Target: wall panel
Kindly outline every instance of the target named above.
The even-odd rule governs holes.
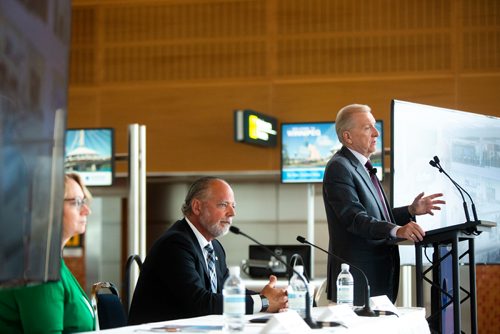
[[[453,38],[451,2],[447,1],[333,1],[323,0],[309,1],[297,0],[293,1],[281,0],[277,16],[278,34],[278,59],[280,76],[299,75],[347,76],[373,74],[414,73],[448,71],[452,70],[452,48]]]
[[[91,85],[97,83],[97,57],[98,49],[97,30],[101,28],[97,26],[97,8],[94,6],[83,6],[85,7],[73,8],[72,13],[71,47],[70,54],[70,86]]]
[[[497,306],[500,301],[500,291],[499,287],[500,279],[500,265],[477,265],[476,269],[477,293],[477,303],[478,307],[477,311],[478,317],[478,333],[485,334],[492,334],[497,333],[500,326],[500,308]]]
[[[113,122],[109,124],[103,123],[101,118],[102,116],[101,107],[99,99],[100,94],[97,90],[91,89],[93,90],[81,90],[77,92],[70,90],[68,100],[68,110],[70,110],[68,117],[68,126],[73,127],[85,127],[114,126]]]
[[[279,121],[329,120],[334,118],[336,110],[350,102],[372,104],[376,116],[385,120],[388,134],[390,99],[396,98],[500,116],[500,103],[496,89],[500,76],[500,7],[496,1],[450,0],[336,0],[145,0],[141,1],[121,0],[74,0],[73,17],[69,125],[113,126],[117,128],[117,152],[126,152],[126,125],[137,122],[148,126],[148,172],[153,173],[201,170],[277,170],[279,166],[279,148],[268,149],[233,143],[232,112],[238,108],[249,108],[278,117]]]
[[[248,107],[258,110],[268,110],[267,85],[239,85],[225,86],[223,90],[218,87],[171,87],[167,90],[163,87],[155,87],[128,89],[125,95],[122,90],[106,90],[101,99],[102,117],[103,123],[114,123],[117,128],[123,129],[130,123],[137,122],[147,125],[148,172],[174,171],[233,170],[236,164],[241,164],[240,170],[271,170],[279,168],[279,157],[275,154],[276,150],[257,147],[233,142],[233,110]]]
[[[474,75],[466,76],[464,75],[457,80],[457,104],[466,111],[477,112],[500,117],[498,104],[500,103],[500,98],[498,93],[500,89],[500,76],[494,75]]]

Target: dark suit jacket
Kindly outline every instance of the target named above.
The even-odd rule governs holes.
[[[195,235],[184,218],[178,221],[171,227],[155,242],[145,260],[136,286],[129,314],[129,324],[135,324],[184,318],[213,314],[222,314],[223,308],[222,287],[229,273],[226,263],[225,251],[219,241],[215,240],[212,241],[216,257],[216,269],[218,281],[218,293],[212,293],[210,289],[210,280],[203,254]],[[253,313],[253,299],[247,295],[247,313]]]
[[[383,208],[373,184],[364,167],[346,147],[342,147],[331,159],[326,166],[323,183],[323,197],[326,210],[329,232],[329,251],[350,262],[364,271],[369,281],[371,290],[371,296],[386,294],[392,300],[396,300],[399,281],[399,252],[397,247],[387,242],[391,239],[390,230],[397,225],[404,225],[412,219],[407,207],[393,209],[390,213],[392,223],[383,220]],[[341,262],[329,256],[328,267],[328,278],[327,291],[329,300],[336,301],[336,279],[340,271]],[[350,272],[354,277],[355,286],[354,291],[354,305],[364,305],[365,282],[363,276],[356,270],[351,268]],[[386,205],[390,209],[388,201],[384,194]]]

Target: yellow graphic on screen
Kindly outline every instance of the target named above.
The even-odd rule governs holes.
[[[250,115],[248,121],[249,126],[248,129],[250,138],[256,140],[260,140],[269,141],[269,135],[275,135],[278,133],[272,129],[272,124],[261,119],[255,115]]]

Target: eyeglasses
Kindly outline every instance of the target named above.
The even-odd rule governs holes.
[[[72,202],[71,205],[75,206],[79,211],[82,209],[83,205],[89,206],[89,200],[86,198],[74,197],[76,198],[72,198],[64,199],[65,202]]]

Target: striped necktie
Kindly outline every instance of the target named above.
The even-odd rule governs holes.
[[[210,277],[211,287],[211,289],[213,293],[217,293],[217,277],[215,267],[215,259],[214,250],[211,244],[206,244],[205,249],[207,252],[207,264]]]
[[[370,175],[370,178],[377,192],[377,194],[383,208],[383,214],[386,221],[391,222],[391,220],[385,200],[383,195],[383,191],[379,181],[376,175],[376,173],[377,169],[373,167],[370,161],[371,160],[368,160],[365,165]]]

